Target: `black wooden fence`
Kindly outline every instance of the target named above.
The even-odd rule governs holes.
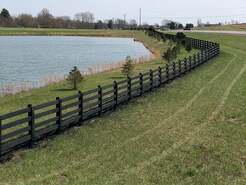
[[[84,121],[100,116],[106,112],[115,110],[118,106],[155,89],[181,76],[213,58],[214,57],[219,54],[220,50],[219,44],[191,38],[187,38],[191,41],[193,47],[201,50],[199,53],[179,61],[147,72],[139,75],[122,80],[106,86],[99,86],[92,90],[85,92],[80,92],[72,96],[64,98],[57,97],[56,100],[35,106],[29,104],[26,108],[0,116],[0,157],[18,148],[28,146],[32,147],[35,142],[49,135],[58,133],[69,127],[77,125],[82,125]],[[156,32],[157,34],[161,34],[169,39],[175,40],[175,35],[173,35]]]

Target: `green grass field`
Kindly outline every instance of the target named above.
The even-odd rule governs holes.
[[[240,24],[228,25],[216,26],[212,26],[200,28],[195,28],[195,30],[215,30],[230,31],[246,31],[246,24],[244,23],[245,24]]]
[[[195,37],[220,42],[222,47],[222,52],[220,56],[184,77],[150,94],[136,100],[122,107],[117,111],[109,115],[90,121],[89,125],[78,128],[74,128],[52,140],[42,142],[36,149],[19,151],[15,153],[14,157],[11,161],[0,165],[0,184],[27,185],[56,185],[64,184],[75,185],[94,184],[103,185],[130,184],[134,185],[139,184],[143,185],[168,184],[205,184],[246,184],[246,116],[245,112],[246,102],[246,60],[246,37],[209,34],[191,34]],[[42,94],[45,93],[53,95],[53,91],[48,88],[36,90],[13,97],[7,97],[6,101],[1,100],[1,109],[6,106],[11,110],[14,106],[13,101],[20,100],[18,106],[24,103],[22,96],[31,100],[43,95],[43,100],[50,99]],[[103,74],[107,79],[101,81],[102,76],[96,75],[97,83],[111,81],[112,75],[119,75],[119,70],[108,74]],[[159,65],[157,60],[154,65]],[[88,89],[90,83],[88,79]]]

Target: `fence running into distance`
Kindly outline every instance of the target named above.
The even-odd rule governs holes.
[[[35,106],[29,105],[25,108],[17,111],[5,114],[0,116],[0,157],[22,147],[32,147],[34,143],[41,139],[50,135],[56,134],[72,126],[82,126],[84,121],[97,117],[107,112],[115,110],[120,105],[128,102],[133,99],[162,86],[194,69],[218,55],[220,52],[220,48],[219,44],[207,41],[186,37],[192,45],[192,47],[200,50],[197,54],[176,62],[170,63],[158,68],[139,75],[122,80],[106,86],[99,86],[92,90],[85,92],[79,92],[73,96],[62,98],[57,97],[54,101],[49,102]],[[153,34],[175,41],[176,35],[166,34],[153,30],[152,30]]]

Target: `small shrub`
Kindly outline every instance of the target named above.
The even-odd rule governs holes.
[[[173,47],[171,53],[172,51],[172,60],[176,59],[178,55],[178,50],[177,46],[175,46]]]
[[[173,47],[169,47],[166,52],[165,51],[162,57],[164,59],[168,61],[168,62],[172,62],[171,61],[176,59],[178,56],[178,55],[181,51],[181,44],[179,43],[177,44]]]
[[[125,63],[123,64],[122,71],[122,75],[123,73],[126,77],[127,76],[131,75],[134,68],[133,63],[133,61],[131,57],[129,56],[127,56],[126,59]]]
[[[165,51],[162,57],[164,57],[162,58],[168,61],[168,62],[172,62],[171,61],[173,57],[171,56],[173,55],[172,50],[171,48],[168,48],[166,52]]]
[[[178,32],[176,35],[177,38],[180,39],[184,39],[186,37],[184,33],[182,32]]]
[[[180,43],[176,44],[176,47],[175,45],[173,49],[178,55],[181,51],[181,47],[182,47]]]
[[[73,89],[76,90],[77,90],[77,86],[79,82],[80,84],[84,79],[82,75],[76,66],[70,71],[70,72],[67,78],[68,81],[73,85]]]

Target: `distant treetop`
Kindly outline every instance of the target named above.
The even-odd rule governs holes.
[[[10,14],[8,10],[4,8],[3,8],[0,14],[1,17],[6,18],[10,18]]]

